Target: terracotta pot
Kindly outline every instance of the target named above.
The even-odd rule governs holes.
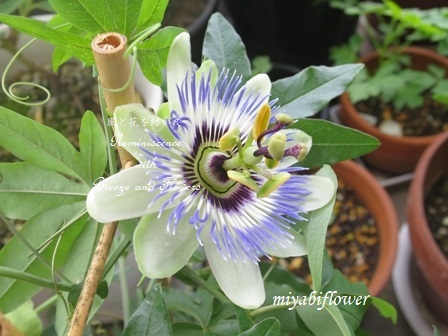
[[[422,295],[428,306],[438,317],[448,323],[448,260],[444,255],[434,239],[426,218],[424,204],[427,195],[443,174],[448,172],[448,132],[444,132],[424,153],[419,162],[415,171],[413,180],[410,188],[407,207],[407,216],[415,260],[420,272],[420,280],[419,285]]]
[[[333,168],[339,179],[341,179],[346,185],[351,186],[375,219],[379,235],[379,253],[378,260],[375,271],[368,287],[371,295],[378,295],[387,283],[391,274],[396,256],[399,224],[396,212],[392,202],[389,196],[373,175],[360,165],[352,161],[346,161],[334,165]]]
[[[22,332],[15,327],[11,322],[2,315],[0,313],[0,336],[26,336]]]
[[[376,150],[362,157],[372,166],[387,172],[394,173],[403,173],[410,172],[414,170],[419,158],[427,146],[434,142],[440,135],[413,137],[408,136],[398,137],[391,136],[383,133],[373,126],[367,123],[359,114],[354,105],[350,101],[348,93],[344,92],[340,99],[340,106],[341,110],[340,119],[343,124],[372,135],[380,140],[381,146]],[[429,50],[417,47],[409,47],[404,52],[411,57],[411,68],[418,70],[425,70],[430,63],[443,68],[448,74],[448,59],[436,53]],[[377,66],[378,54],[374,53],[360,60],[370,69],[373,69]]]

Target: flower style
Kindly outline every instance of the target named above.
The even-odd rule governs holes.
[[[294,121],[288,116],[279,112],[274,101],[269,101],[271,82],[266,74],[257,75],[242,85],[242,79],[227,69],[219,73],[213,61],[205,61],[198,70],[191,65],[189,34],[181,33],[173,42],[169,51],[167,69],[167,88],[168,100],[155,115],[148,112],[142,105],[136,104],[119,107],[114,112],[116,140],[138,160],[140,164],[103,180],[94,186],[88,196],[87,207],[90,215],[99,222],[108,222],[138,217],[142,217],[135,231],[133,242],[137,262],[142,273],[149,278],[161,278],[173,275],[185,265],[199,245],[203,246],[209,263],[218,283],[228,298],[241,307],[251,309],[261,306],[265,299],[264,285],[258,265],[259,257],[266,255],[285,257],[305,254],[303,239],[292,227],[295,221],[304,219],[299,214],[317,209],[328,203],[336,189],[329,178],[295,174],[304,168],[291,166],[305,157],[311,147],[311,138],[299,130],[286,128]]]

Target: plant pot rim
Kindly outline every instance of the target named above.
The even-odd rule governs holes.
[[[354,189],[358,197],[363,201],[365,206],[372,214],[375,219],[378,230],[379,240],[379,252],[378,259],[374,273],[368,287],[371,295],[377,296],[388,282],[390,278],[395,261],[398,244],[398,232],[399,224],[397,215],[391,199],[385,190],[368,170],[353,161],[346,161],[335,164],[333,167],[338,177]],[[370,195],[375,195],[375,204],[368,203],[366,199]],[[380,220],[383,216],[384,220]]]
[[[407,216],[411,234],[413,240],[417,239],[421,241],[429,242],[429,244],[424,244],[426,253],[432,256],[432,262],[434,262],[448,273],[448,260],[438,246],[431,231],[427,222],[424,204],[426,195],[426,182],[428,174],[428,168],[430,167],[433,157],[437,154],[442,155],[439,151],[441,146],[448,143],[448,131],[442,133],[440,137],[424,151],[417,165],[409,191],[409,197],[407,207]],[[448,168],[447,166],[446,172],[448,172]],[[413,224],[418,221],[419,223]]]
[[[442,132],[433,135],[419,136],[404,136],[398,137],[389,135],[382,132],[376,127],[369,124],[361,117],[350,100],[348,92],[344,92],[341,96],[340,103],[346,107],[346,111],[357,123],[361,124],[364,129],[375,137],[384,139],[398,143],[428,145],[438,138]],[[427,57],[437,62],[445,65],[448,70],[448,59],[431,50],[425,48],[413,46],[409,46],[403,50],[403,54],[423,56]],[[361,63],[367,64],[378,58],[378,52],[373,52],[361,58]]]

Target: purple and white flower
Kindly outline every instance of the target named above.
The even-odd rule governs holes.
[[[266,255],[282,257],[301,255],[306,253],[302,237],[293,229],[295,221],[303,219],[301,214],[317,209],[328,203],[336,189],[329,178],[296,174],[301,168],[292,165],[305,157],[312,145],[310,137],[299,130],[287,128],[293,121],[278,110],[270,99],[271,83],[267,75],[261,74],[252,78],[243,85],[241,78],[228,69],[219,73],[213,61],[206,61],[196,70],[191,63],[189,35],[183,32],[173,42],[168,55],[167,74],[167,88],[168,100],[154,116],[141,105],[135,104],[119,107],[114,113],[116,133],[125,148],[141,163],[103,180],[94,187],[88,195],[87,206],[90,215],[100,223],[142,217],[135,231],[133,242],[137,262],[142,273],[149,278],[161,278],[171,276],[184,266],[198,247],[203,246],[212,271],[224,293],[236,304],[249,310],[261,306],[265,299],[264,285],[258,265],[259,257]],[[138,122],[130,123],[122,121],[133,120]]]

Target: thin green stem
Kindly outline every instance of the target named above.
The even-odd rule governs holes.
[[[107,261],[103,272],[102,279],[106,278],[105,277],[110,271],[115,264],[126,250],[131,243],[127,238],[124,238],[118,245],[111,254]]]
[[[6,217],[0,211],[0,217],[7,226],[10,232],[17,236],[33,254],[33,255],[47,267],[51,270],[53,269],[51,264],[36,251],[31,245]],[[58,275],[61,279],[68,283],[72,283],[71,281],[62,274],[56,270],[54,270],[54,273]]]
[[[50,244],[53,240],[54,239],[62,233],[79,219],[87,213],[87,212],[86,208],[84,208],[68,222],[59,229],[36,248],[36,251],[40,251]],[[27,256],[29,257],[33,254],[31,253]]]
[[[293,306],[293,304],[288,304],[290,305],[274,305],[264,306],[260,308],[254,310],[249,313],[250,317],[255,317],[262,314],[273,311],[284,309]]]
[[[54,295],[48,299],[34,309],[37,314],[39,314],[44,311],[50,307],[55,304],[58,298],[58,295]]]
[[[100,102],[101,113],[103,121],[107,146],[107,151],[109,167],[109,172],[111,176],[117,172],[117,167],[116,158],[115,154],[114,147],[108,145],[113,135],[112,127],[109,122],[109,117],[107,109],[102,85],[98,82],[98,86]]]
[[[38,276],[21,271],[16,270],[8,267],[0,266],[0,276],[28,282],[42,287],[54,289],[56,287],[59,291],[63,291],[67,292],[71,290],[72,285],[67,283],[54,282]]]
[[[158,279],[150,279],[150,281],[146,289],[145,293],[145,297],[147,296],[155,284],[157,283]]]
[[[119,274],[119,278],[120,290],[122,302],[121,304],[123,308],[123,319],[125,326],[127,323],[131,315],[130,312],[130,301],[128,289],[128,285],[124,259],[123,257],[122,257],[118,259]]]
[[[30,82],[16,82],[10,85],[9,88],[6,88],[6,76],[12,65],[15,61],[20,53],[32,43],[37,39],[33,39],[27,43],[21,48],[20,48],[7,65],[3,73],[1,80],[1,86],[6,95],[11,99],[21,104],[28,106],[37,106],[42,105],[48,102],[51,97],[51,94],[48,89],[36,83]],[[24,85],[37,88],[45,92],[46,96],[44,100],[37,102],[25,102],[31,97],[27,96],[23,97],[18,96],[13,93],[13,88],[20,85]]]
[[[179,272],[180,273],[188,278],[198,285],[203,287],[205,289],[222,303],[225,303],[229,301],[225,295],[223,294],[217,289],[211,286],[202,278],[195,272],[190,268],[188,266],[184,266]]]

